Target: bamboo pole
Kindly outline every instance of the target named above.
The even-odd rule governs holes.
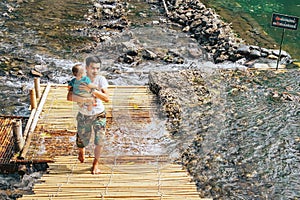
[[[41,113],[46,100],[49,92],[51,88],[51,84],[49,83],[46,88],[44,92],[41,101],[40,99],[39,105],[36,111],[32,122],[29,129],[29,132],[28,132],[24,147],[23,148],[21,151],[20,156],[22,158],[24,158],[28,151],[30,146],[32,136],[38,121],[40,113]]]
[[[36,94],[31,94],[34,92],[36,91],[34,90],[35,91],[30,91],[30,99],[36,100],[35,101],[34,106],[35,104],[34,108],[31,102],[31,113],[25,128],[23,135],[23,136],[26,140],[26,136],[27,137],[30,126],[35,115],[37,105],[37,101]],[[40,88],[39,91],[41,91]],[[32,103],[32,100],[31,101]]]
[[[26,140],[29,130],[30,126],[35,115],[36,109],[37,108],[35,108],[31,110],[31,113],[26,125],[25,129],[23,133],[23,136],[25,140]]]
[[[38,77],[34,78],[34,85],[36,96],[36,98],[40,98],[41,94],[40,82],[40,78],[36,78]]]
[[[31,105],[31,109],[35,109],[37,106],[37,101],[36,96],[35,89],[31,89],[30,92],[30,97]]]
[[[22,149],[24,145],[24,141],[22,133],[22,121],[19,119],[13,121],[13,131],[14,141],[15,151],[18,152]]]

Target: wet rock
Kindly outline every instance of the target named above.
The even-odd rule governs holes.
[[[24,75],[24,72],[22,70],[18,70],[17,73],[17,75]]]
[[[203,54],[202,50],[198,48],[194,48],[192,47],[188,49],[189,55],[192,57],[196,58],[200,58]]]
[[[181,56],[180,53],[173,49],[174,50],[169,50],[166,54],[165,56],[164,54],[163,60],[168,63],[183,64],[184,62],[184,57]]]
[[[254,49],[250,51],[249,56],[251,58],[255,58],[253,59],[261,57],[261,52],[259,50],[255,49]]]
[[[265,63],[254,63],[253,66],[253,68],[260,69],[268,69],[269,67],[269,65]]]
[[[101,42],[105,42],[103,41],[111,40],[111,37],[106,35],[102,35],[99,37],[100,41]],[[97,39],[96,41],[98,41]]]
[[[250,53],[250,47],[247,45],[241,45],[241,47],[240,45],[236,51],[238,53],[244,55],[249,55]]]
[[[8,74],[8,72],[1,69],[0,70],[0,76],[7,76]]]
[[[43,74],[35,70],[31,70],[31,75],[39,77],[42,77],[43,75]]]
[[[153,59],[155,58],[145,57],[148,56],[146,55],[151,56],[149,52],[149,55],[145,53],[142,53],[146,51],[146,50],[141,47],[137,44],[136,45],[136,41],[130,40],[130,41],[122,43],[122,51],[125,52],[123,55],[119,56],[119,59],[118,57],[117,62],[121,62],[129,64],[132,66],[138,65],[140,61],[141,61],[143,56],[148,59]]]
[[[123,58],[123,62],[128,63],[129,64],[134,62],[134,58],[132,56],[125,54]]]
[[[153,52],[149,50],[145,49],[142,51],[142,57],[145,59],[149,60],[153,60],[157,58],[158,57],[157,54],[156,54]]]
[[[235,62],[244,58],[249,61],[263,57],[279,56],[277,50],[271,50],[250,45],[246,45],[242,39],[237,37],[230,25],[222,21],[220,17],[213,9],[207,8],[199,0],[193,1],[189,0],[177,1],[166,0],[166,4],[169,12],[169,19],[181,25],[184,32],[189,32],[199,43],[208,54],[212,54],[208,57],[213,58],[215,63],[221,63],[229,60]],[[129,5],[120,1],[112,1],[108,2],[104,1],[95,1],[93,11],[87,17],[92,27],[99,29],[114,30],[123,31],[130,23],[125,16]],[[145,59],[155,60],[158,57],[164,61],[170,63],[184,63],[184,59],[182,57],[178,57],[169,53],[163,56],[154,56],[143,50],[141,56]],[[94,30],[90,35],[98,42],[106,41],[111,38],[103,38],[103,34],[98,34]],[[127,54],[130,56],[137,56],[138,50],[128,50]],[[288,57],[289,59],[283,61],[286,63],[291,63],[291,59],[287,53],[283,52],[282,57]],[[89,48],[85,47],[82,51],[91,51],[93,47]],[[191,50],[191,54],[196,57],[197,52]],[[159,21],[153,21],[153,25],[158,25]],[[162,4],[157,3],[158,5],[163,6]],[[86,32],[90,32],[90,30],[85,30]],[[128,59],[126,60],[132,62]]]
[[[272,55],[273,54],[267,56],[268,59],[277,60],[278,58],[278,56]]]
[[[282,50],[281,50],[281,57],[291,57],[286,51]],[[274,55],[278,57],[279,57],[279,53],[280,51],[278,50],[273,50],[272,53]]]
[[[83,47],[76,50],[78,52],[82,52],[89,53],[94,50],[98,43],[110,40],[112,36],[128,27],[129,23],[126,17],[126,13],[127,13],[126,9],[127,3],[120,1],[117,0],[113,1],[94,1],[93,7],[85,17],[88,24],[86,28],[81,28],[79,31],[88,36],[91,37],[95,44],[88,44]]]
[[[160,21],[155,21],[157,20],[151,22],[153,23],[151,24],[155,25],[159,25],[160,23]]]
[[[42,73],[48,71],[49,70],[47,65],[35,65],[34,69],[38,72]]]

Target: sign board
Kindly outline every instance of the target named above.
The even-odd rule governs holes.
[[[290,16],[286,15],[273,13],[272,18],[272,26],[284,28],[295,30],[297,30],[298,22],[299,18],[294,16]]]

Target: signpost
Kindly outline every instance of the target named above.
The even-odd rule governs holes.
[[[273,13],[272,18],[272,26],[283,28],[281,40],[279,54],[276,67],[276,71],[278,69],[279,59],[280,61],[282,45],[285,31],[286,27],[288,29],[294,30],[297,30],[299,18],[294,16],[290,16],[281,14]]]

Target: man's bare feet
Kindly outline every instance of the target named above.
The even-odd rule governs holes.
[[[100,174],[101,173],[99,168],[98,167],[99,163],[97,159],[95,158],[93,162],[92,170],[91,173],[94,174]]]
[[[85,158],[85,149],[83,148],[79,148],[78,156],[78,160],[82,163],[84,162]]]

